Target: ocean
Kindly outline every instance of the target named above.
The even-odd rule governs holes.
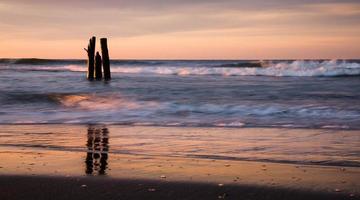
[[[86,76],[86,62],[82,60],[1,59],[0,64],[0,149],[5,152],[17,153],[25,151],[35,154],[39,151],[82,152],[92,152],[88,141],[101,141],[106,137],[106,144],[96,144],[106,146],[106,158],[111,155],[135,155],[149,157],[159,156],[202,159],[259,161],[266,162],[311,164],[330,166],[339,166],[360,167],[360,60],[251,60],[223,61],[193,60],[189,61],[177,60],[115,60],[111,61],[112,81],[87,81]]]
[[[137,125],[170,126],[231,127],[275,127],[341,129],[360,129],[360,60],[269,60],[263,61],[255,60],[249,61],[193,60],[189,61],[177,60],[113,60],[111,64],[113,80],[107,82],[86,80],[86,65],[85,60],[4,59],[0,59],[0,124],[52,124],[56,123],[79,124],[114,124]]]

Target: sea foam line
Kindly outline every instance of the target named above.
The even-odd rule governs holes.
[[[112,73],[143,74],[177,75],[181,76],[194,75],[210,75],[233,76],[285,76],[302,77],[325,76],[329,77],[338,76],[360,76],[360,64],[355,62],[350,62],[333,60],[327,61],[307,61],[297,60],[299,61],[287,62],[269,63],[265,66],[261,67],[246,67],[246,65],[242,67],[205,66],[187,66],[181,67],[177,64],[173,66],[162,66],[140,65],[136,66],[122,65],[112,65]],[[48,66],[40,66],[19,66],[15,67],[5,66],[0,67],[0,69],[14,70],[52,71],[65,71],[84,72],[87,70],[85,66],[81,65]],[[188,63],[184,62],[185,66]]]

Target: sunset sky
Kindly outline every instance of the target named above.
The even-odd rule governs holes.
[[[360,58],[360,0],[271,0],[267,1],[259,0],[112,0],[104,1],[82,0],[0,0],[0,57],[6,58],[23,57],[52,58],[86,58],[86,53],[83,49],[92,35],[109,38],[110,57],[120,59],[232,59],[335,58]]]

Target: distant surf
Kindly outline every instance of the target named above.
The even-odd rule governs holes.
[[[360,61],[355,60],[272,60],[226,61],[209,61],[205,60],[199,61],[186,61],[176,60],[160,61],[113,60],[112,63],[112,73],[139,74],[152,74],[185,76],[190,75],[209,75],[232,76],[272,76],[279,77],[283,76],[298,77],[317,77],[360,76]],[[68,71],[79,72],[83,72],[87,70],[85,66],[86,64],[84,60],[54,60],[32,59],[0,59],[0,70],[40,71],[59,72]]]

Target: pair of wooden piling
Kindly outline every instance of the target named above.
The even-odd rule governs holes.
[[[87,63],[88,67],[87,76],[88,80],[94,80],[94,79],[98,80],[102,80],[103,76],[102,69],[103,68],[104,75],[104,79],[107,80],[111,80],[110,62],[108,49],[107,42],[107,38],[101,38],[100,40],[102,57],[97,51],[95,56],[96,37],[93,36],[89,41],[88,48],[84,50],[87,51],[88,56],[88,60]]]

